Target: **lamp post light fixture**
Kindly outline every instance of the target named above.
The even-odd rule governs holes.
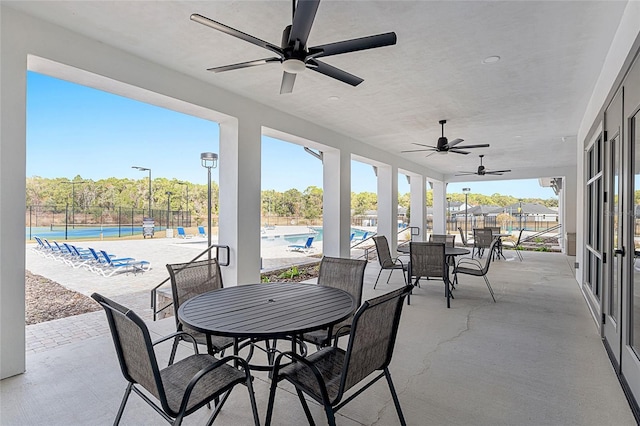
[[[447,223],[447,228],[451,227],[450,226],[451,220],[451,211],[450,209],[451,197],[447,197]]]
[[[188,182],[179,181],[178,184],[183,185],[186,187],[186,202],[187,222],[187,226],[191,225],[190,224],[189,217],[189,187]]]
[[[148,209],[148,217],[151,218],[152,216],[152,188],[151,169],[149,168],[141,167],[137,166],[133,166],[131,167],[140,171],[148,171],[149,186],[148,199],[149,206]]]
[[[208,208],[207,212],[208,224],[208,230],[207,234],[208,240],[208,247],[211,247],[211,239],[212,217],[211,194],[211,169],[217,167],[218,155],[214,153],[210,152],[201,153],[201,165],[208,169],[208,177],[207,181],[208,185]],[[210,256],[210,249],[209,254]]]
[[[75,185],[78,184],[86,183],[87,182],[83,180],[81,181],[64,181],[61,183],[73,185],[72,186],[72,225],[75,230]]]
[[[465,195],[465,236],[468,235],[467,226],[468,206],[468,193],[472,190],[469,188],[463,188],[462,190]]]
[[[171,195],[174,194],[170,191],[167,191],[166,194],[168,198],[167,199],[167,223],[166,228],[168,231],[170,224],[170,203]]]

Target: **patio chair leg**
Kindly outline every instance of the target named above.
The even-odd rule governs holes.
[[[133,386],[133,383],[129,383],[127,387],[117,414],[116,418],[114,422],[114,426],[118,425],[121,419],[124,409]]]
[[[390,372],[389,372],[388,368],[384,368],[384,373],[388,383],[394,403],[400,422],[401,426],[406,426],[406,422],[404,418],[397,394],[391,378]]]
[[[219,403],[216,403],[215,408],[207,423],[207,426],[211,426],[228,398],[233,388],[228,391],[224,393],[222,397],[219,401]],[[214,399],[219,400],[219,396]]]
[[[331,406],[327,404],[324,407],[327,417],[328,425],[331,426],[336,426],[335,415],[333,410]]]
[[[491,287],[490,283],[486,275],[483,275],[484,278],[491,295],[494,302],[494,303],[496,302],[493,291]]]
[[[172,347],[171,353],[169,358],[168,365],[172,365],[174,361],[177,350],[177,349],[179,342],[179,337],[175,337],[174,340]]]
[[[303,394],[302,391],[297,388],[296,387],[296,392],[300,401],[308,421],[309,425],[311,426],[315,425],[315,423],[310,411],[308,404],[305,399]]]
[[[277,366],[275,366],[274,371],[275,374],[273,375],[271,383],[269,396],[266,416],[265,421],[265,426],[270,426],[272,416],[276,390],[277,390],[277,376],[278,372],[277,370]]]
[[[380,276],[383,269],[380,269],[379,273],[373,287],[375,289]]]
[[[395,269],[391,269],[386,283],[388,284],[391,276],[394,270]]]

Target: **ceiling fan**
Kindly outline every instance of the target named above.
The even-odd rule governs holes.
[[[438,140],[436,147],[417,143],[412,143],[415,145],[426,147],[426,148],[421,149],[400,151],[403,153],[425,151],[435,151],[430,154],[427,157],[436,153],[440,153],[445,154],[449,152],[460,154],[469,154],[469,152],[463,150],[466,149],[489,147],[489,144],[482,144],[458,146],[459,143],[463,142],[463,139],[457,138],[448,143],[448,139],[444,135],[444,126],[447,120],[440,120],[439,123],[442,127],[442,136]]]
[[[292,0],[293,10],[292,24],[287,26],[283,31],[281,45],[277,46],[215,21],[198,14],[192,14],[190,19],[194,21],[268,50],[278,56],[212,68],[207,71],[221,72],[257,66],[277,62],[282,64],[283,74],[280,91],[281,94],[292,92],[296,76],[307,68],[356,87],[365,80],[319,60],[318,58],[391,45],[396,44],[396,34],[392,32],[337,42],[311,47],[307,47],[307,42],[320,0]]]
[[[501,175],[505,173],[511,172],[511,170],[501,170],[489,171],[484,167],[482,163],[482,159],[485,155],[479,155],[480,159],[480,164],[476,172],[460,172],[460,174],[456,174],[456,176],[472,175],[475,174],[480,176],[489,175]]]

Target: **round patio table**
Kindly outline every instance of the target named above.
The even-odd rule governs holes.
[[[196,296],[183,303],[178,310],[178,315],[181,321],[190,328],[208,335],[213,334],[235,338],[234,353],[238,353],[238,339],[245,338],[260,340],[283,338],[292,339],[292,349],[295,350],[296,337],[310,331],[327,328],[349,317],[358,307],[354,298],[351,294],[336,288],[300,283],[261,283],[222,288]],[[269,369],[256,366],[251,366],[257,369]]]

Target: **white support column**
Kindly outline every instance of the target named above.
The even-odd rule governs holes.
[[[254,120],[243,118],[239,120],[230,120],[220,124],[220,151],[219,162],[220,174],[219,240],[219,244],[230,246],[230,266],[223,268],[224,282],[225,286],[260,282],[260,211],[261,189],[261,125]]]
[[[350,258],[350,246],[351,206],[351,160],[350,153],[333,149],[323,151],[323,253],[329,256]]]
[[[577,196],[578,192],[577,183],[577,168],[570,168],[568,173],[563,178],[562,183],[562,187],[559,199],[560,206],[559,213],[561,212],[560,220],[562,221],[563,253],[576,252],[575,246],[569,251],[569,240],[572,240],[571,244],[576,245],[577,221]],[[567,234],[571,234],[571,238],[567,238]]]
[[[410,175],[410,226],[419,228],[419,235],[412,236],[412,241],[426,241],[425,235],[426,233],[426,180],[424,176],[416,175]]]
[[[378,222],[377,227],[377,235],[386,235],[390,247],[391,253],[395,253],[397,245],[397,235],[398,229],[397,225],[398,209],[398,184],[397,186],[398,172],[397,167],[386,165],[378,165],[377,170],[378,206],[377,213]]]
[[[446,234],[446,183],[439,181],[433,181],[433,233],[442,234]]]
[[[26,79],[27,53],[22,44],[24,40],[13,30],[17,25],[3,15],[0,24],[2,47],[2,59],[0,77],[0,110],[2,111],[0,125],[0,274],[0,379],[23,373],[26,367],[25,354],[25,230],[26,154]]]

